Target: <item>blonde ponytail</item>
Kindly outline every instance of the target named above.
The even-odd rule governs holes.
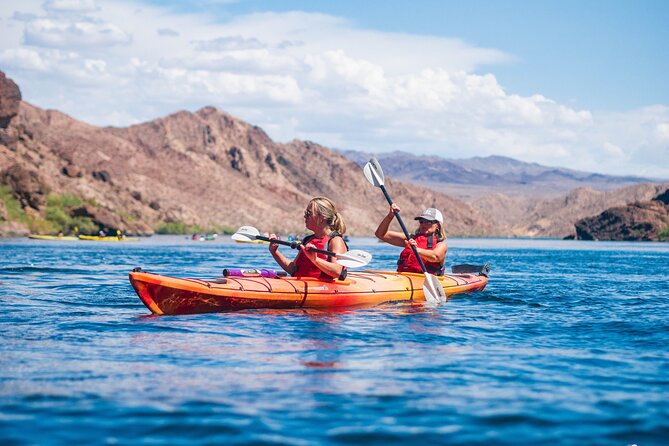
[[[316,212],[319,215],[326,221],[329,227],[340,235],[344,234],[346,230],[346,225],[341,215],[337,210],[335,204],[329,198],[323,197],[315,197],[310,202],[309,206],[313,206],[313,208]]]

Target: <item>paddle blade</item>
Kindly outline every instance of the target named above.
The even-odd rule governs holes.
[[[363,171],[365,176],[371,184],[377,187],[384,185],[384,176],[383,171],[379,163],[375,158],[371,158],[368,163],[364,166]]]
[[[424,273],[425,279],[423,287],[425,298],[427,303],[431,305],[438,305],[446,301],[447,298],[445,294],[444,289],[437,277],[429,273]]]
[[[339,264],[348,268],[353,268],[366,266],[372,259],[372,255],[366,251],[356,250],[351,250],[347,252],[340,254],[336,254],[336,262]]]
[[[231,236],[231,240],[246,242],[255,240],[257,235],[260,235],[259,231],[255,228],[250,226],[243,226],[238,229],[236,233]]]

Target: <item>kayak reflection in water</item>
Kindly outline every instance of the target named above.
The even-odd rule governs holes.
[[[291,261],[278,251],[279,244],[270,243],[269,250],[275,260],[286,272],[296,277],[314,277],[324,279],[338,279],[343,280],[346,276],[346,268],[334,261],[335,259],[324,254],[316,253],[309,249],[314,248],[326,250],[340,254],[348,251],[348,247],[343,238],[346,228],[344,221],[331,200],[325,197],[316,197],[309,202],[304,213],[305,227],[314,233],[303,239],[296,257]],[[270,234],[270,239],[277,239],[276,234]]]
[[[428,272],[438,275],[444,275],[444,266],[447,249],[446,238],[443,227],[443,217],[441,212],[435,208],[426,208],[415,220],[419,221],[419,226],[409,239],[402,233],[389,230],[389,225],[395,216],[395,212],[400,212],[400,208],[393,202],[389,212],[380,223],[375,233],[376,237],[392,245],[404,248],[398,260],[397,272],[409,272],[422,273],[421,267],[412,250],[412,245],[416,247],[419,255],[423,261]]]

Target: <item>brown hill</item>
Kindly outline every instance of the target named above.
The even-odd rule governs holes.
[[[482,214],[495,221],[498,226],[497,230],[508,236],[519,237],[545,237],[560,238],[574,235],[574,223],[581,219],[595,215],[611,207],[622,206],[630,202],[650,200],[662,191],[669,187],[669,183],[659,184],[642,183],[607,191],[600,191],[587,188],[578,188],[563,196],[548,198],[511,197],[503,194],[493,194],[474,200],[471,204]]]
[[[274,143],[262,130],[213,107],[206,107],[194,113],[182,111],[160,119],[127,128],[100,128],[80,122],[58,111],[44,110],[21,101],[17,112],[0,131],[0,179],[28,214],[44,216],[48,194],[71,194],[86,200],[86,204],[72,211],[75,215],[91,217],[100,227],[124,229],[131,234],[150,234],[161,223],[170,222],[199,225],[203,227],[252,225],[268,231],[301,232],[303,228],[302,209],[311,197],[321,195],[329,196],[339,204],[352,235],[370,235],[388,208],[382,194],[368,183],[355,163],[318,144],[298,140],[285,144]],[[495,233],[494,227],[468,204],[445,195],[388,179],[387,186],[394,199],[401,204],[405,215],[409,217],[428,205],[443,209],[450,235],[486,235]],[[0,213],[0,231],[10,232],[6,213]]]
[[[576,238],[586,240],[649,241],[656,241],[669,238],[669,188],[652,200],[646,201],[637,201],[624,206],[614,207],[606,210],[597,216],[581,219],[575,224]]]

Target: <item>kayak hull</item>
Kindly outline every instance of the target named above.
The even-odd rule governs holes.
[[[65,236],[49,235],[33,234],[29,234],[28,237],[30,239],[42,240],[57,241],[75,241],[79,240],[78,237],[72,236]]]
[[[270,242],[263,240],[235,240],[236,243],[253,244],[269,244]]]
[[[113,242],[138,242],[139,240],[138,238],[130,237],[121,237],[121,238],[114,236],[94,236],[80,235],[78,239],[85,241]]]
[[[279,309],[301,308],[330,309],[349,307],[362,307],[394,302],[424,302],[423,284],[424,274],[386,272],[380,271],[349,272],[347,279],[343,281],[325,281],[314,278],[294,278],[290,277],[270,278],[256,276],[250,277],[231,277],[207,280],[192,278],[179,278],[139,271],[134,271],[129,274],[130,281],[138,296],[152,313],[159,315],[193,314],[264,308]],[[485,275],[465,274],[452,274],[438,277],[447,296],[484,290],[488,280]]]

